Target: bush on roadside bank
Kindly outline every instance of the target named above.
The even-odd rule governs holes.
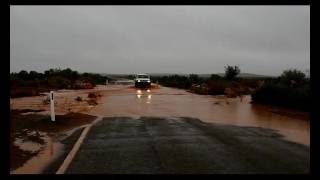
[[[81,102],[82,100],[82,98],[78,96],[79,97],[75,98],[76,101]]]
[[[305,111],[308,111],[310,107],[310,84],[309,79],[306,78],[303,73],[297,70],[288,70],[283,72],[283,73],[279,78],[267,81],[251,95],[253,103],[262,103],[266,104],[282,106],[294,108]]]
[[[213,74],[209,78],[205,78],[193,75],[187,76],[174,75],[172,76],[165,76],[153,78],[154,81],[164,86],[180,88],[186,89],[196,94],[211,95],[226,95],[229,97],[235,97],[243,95],[250,95],[251,93],[253,103],[261,103],[289,107],[298,109],[308,111],[310,107],[310,79],[305,76],[301,71],[295,70],[286,70],[277,78],[268,77],[266,78],[234,78],[232,81],[218,75]]]
[[[191,74],[188,76],[174,75],[170,76],[154,77],[152,78],[154,82],[160,82],[158,83],[164,86],[186,89],[197,94],[210,95],[222,95],[226,94],[226,88],[231,88],[234,93],[239,94],[239,93],[244,94],[250,94],[251,91],[259,85],[259,79],[242,79],[238,78],[233,80],[228,80],[223,77],[219,76],[220,75],[213,74],[209,77],[200,77],[197,75]]]
[[[208,94],[213,95],[220,95],[225,94],[225,89],[230,86],[231,83],[225,80],[221,79],[222,80],[209,80],[207,81],[208,87]]]
[[[92,92],[88,94],[88,98],[96,98],[98,96],[94,93]]]
[[[192,83],[192,82],[187,76],[175,75],[170,75],[170,76],[152,77],[153,82],[157,82],[158,81],[161,85],[169,87],[174,87],[178,88],[187,89],[191,87]]]

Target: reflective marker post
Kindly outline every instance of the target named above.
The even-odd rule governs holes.
[[[51,116],[51,120],[54,121],[55,121],[55,117],[54,106],[54,100],[53,91],[50,91],[50,102]]]

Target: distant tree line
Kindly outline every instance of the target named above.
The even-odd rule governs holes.
[[[99,74],[95,73],[80,73],[69,68],[64,69],[50,69],[45,71],[41,73],[34,71],[30,71],[30,72],[23,70],[17,73],[10,73],[11,93],[11,97],[18,97],[32,95],[36,95],[40,93],[38,92],[45,91],[55,89],[76,89],[83,88],[76,83],[79,82],[84,82],[89,83],[93,87],[98,84],[105,84],[106,80],[109,79],[107,76],[103,76]]]
[[[198,75],[194,74],[190,74],[189,76],[176,75],[164,76],[158,76],[152,77],[152,81],[154,82],[158,82],[162,85],[170,87],[173,87],[187,89],[191,87],[191,85],[196,83],[199,84],[205,81],[205,78],[200,78]]]
[[[156,76],[152,77],[152,81],[168,87],[182,88],[198,94],[213,95],[226,95],[230,97],[235,97],[247,94],[252,96],[252,103],[261,103],[282,106],[296,108],[301,110],[308,111],[310,107],[310,78],[301,71],[294,69],[290,70],[286,70],[278,77],[267,77],[250,79],[237,77],[240,72],[240,68],[237,66],[228,66],[225,67],[225,75],[221,76],[213,73],[211,76],[206,78],[200,77],[196,74],[184,75]]]
[[[283,106],[295,108],[308,111],[311,105],[310,100],[310,77],[305,75],[304,73],[296,69],[286,70],[279,77],[273,78],[263,78],[249,79],[237,77],[240,72],[240,68],[237,66],[225,66],[225,76],[220,76],[214,73],[209,77],[201,77],[196,74],[184,75],[154,76],[151,78],[154,83],[158,83],[164,86],[186,89],[197,94],[218,95],[227,95],[231,97],[235,97],[239,95],[248,94],[252,96],[253,103],[260,103]],[[10,73],[11,91],[11,97],[16,97],[37,95],[42,91],[46,91],[54,89],[77,89],[76,82],[83,81],[89,82],[94,86],[98,84],[105,84],[106,80],[111,80],[107,77],[96,73],[79,73],[68,68],[66,69],[50,69],[40,73],[33,71],[28,72],[24,70],[17,73]],[[127,78],[134,78],[134,75],[128,75]]]
[[[231,66],[227,65],[225,68],[225,75],[221,76],[217,74],[213,74],[209,77],[201,77],[196,74],[191,74],[187,76],[176,75],[166,76],[152,77],[153,82],[159,82],[159,84],[170,87],[174,87],[178,88],[189,89],[196,93],[200,94],[204,94],[217,95],[225,94],[225,89],[234,85],[237,84],[236,81],[246,85],[246,87],[250,87],[255,88],[257,87],[257,80],[253,80],[242,78],[236,77],[240,72],[240,68],[237,66]]]

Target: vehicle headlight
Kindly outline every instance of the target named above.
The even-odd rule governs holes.
[[[137,80],[137,82],[140,82],[140,80]]]
[[[150,80],[146,81],[149,83],[150,83]]]

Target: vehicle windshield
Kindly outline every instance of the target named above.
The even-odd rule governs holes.
[[[149,76],[147,75],[139,75],[136,77],[141,78],[149,78]]]

